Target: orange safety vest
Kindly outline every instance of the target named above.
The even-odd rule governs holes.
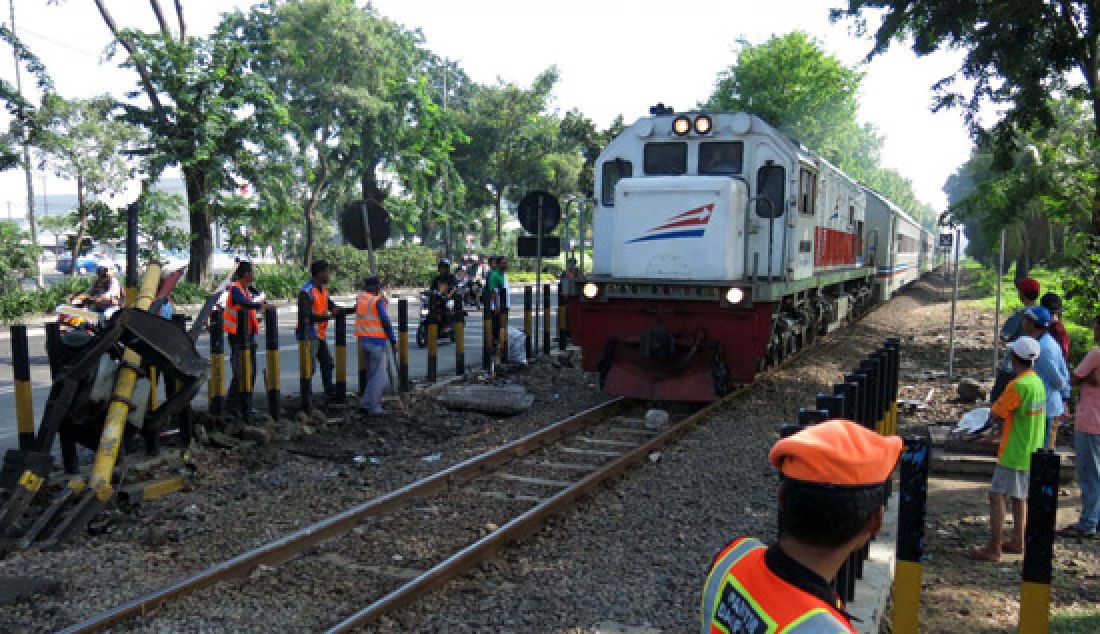
[[[704,585],[701,609],[701,634],[765,634],[856,633],[847,618],[833,606],[780,578],[767,567],[764,558],[767,549],[758,539],[740,538],[727,546],[717,557]]]
[[[246,287],[239,281],[235,281],[230,286],[225,308],[223,310],[223,329],[226,334],[236,334],[238,331],[238,312],[242,307],[235,303],[233,297],[232,288],[236,287],[241,290],[245,297],[251,302],[252,296]],[[254,309],[248,309],[248,334],[256,334],[259,330],[259,322]]]
[[[354,336],[358,338],[365,338],[386,340],[387,336],[378,309],[378,304],[384,300],[377,295],[366,292],[361,292],[357,295],[354,328]]]
[[[316,314],[322,314],[328,311],[329,305],[329,295],[327,287],[319,289],[315,286],[311,287],[312,312]],[[324,340],[326,337],[328,321],[313,322],[319,340]]]

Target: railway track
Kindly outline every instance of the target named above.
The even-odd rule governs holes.
[[[746,384],[707,406],[673,406],[668,424],[656,429],[644,424],[644,404],[623,398],[613,399],[322,520],[290,534],[98,614],[62,630],[65,634],[95,632],[136,617],[147,616],[177,599],[223,583],[241,579],[283,563],[303,564],[309,569],[301,575],[313,584],[320,575],[338,585],[338,576],[371,574],[380,578],[370,586],[371,599],[348,598],[366,606],[352,613],[333,616],[325,632],[349,632],[413,602],[489,559],[506,546],[536,531],[547,519],[568,509],[578,498],[645,461],[654,452],[680,438],[717,409],[748,392],[753,386]],[[467,517],[465,529],[457,531],[469,539],[442,548],[445,556],[416,549],[408,556],[395,556],[396,561],[416,560],[433,562],[416,569],[392,565],[392,561],[379,559],[378,553],[392,552],[385,541],[396,535],[424,546],[435,546],[431,536],[443,526],[452,534],[462,515]],[[251,579],[236,589],[266,596],[266,590],[287,592],[287,584]],[[345,567],[339,572],[324,563],[346,554],[375,561]],[[825,336],[764,372],[788,365],[829,337]],[[387,527],[386,517],[403,513],[410,516]],[[495,524],[492,512],[504,513],[508,520]],[[323,553],[317,552],[326,542],[337,544]],[[427,535],[417,541],[409,531]]]

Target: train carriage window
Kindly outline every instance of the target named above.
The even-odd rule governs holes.
[[[784,215],[785,209],[785,169],[778,165],[765,165],[758,169],[756,192],[756,196],[766,199],[757,201],[756,206],[756,214],[763,218],[778,218]]]
[[[816,210],[816,174],[803,168],[800,173],[800,182],[799,209],[800,213],[808,215],[814,215]]]
[[[648,175],[684,175],[687,170],[687,144],[683,142],[658,142],[656,143],[646,143],[644,151],[644,172]]]
[[[612,160],[603,163],[601,191],[602,205],[606,207],[614,206],[614,196],[615,186],[621,179],[632,177],[632,162],[620,158]]]
[[[703,175],[734,175],[742,173],[743,161],[743,142],[738,141],[734,142],[701,142],[699,148],[699,161],[698,174]]]

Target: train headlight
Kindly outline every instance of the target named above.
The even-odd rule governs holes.
[[[701,134],[707,134],[711,132],[712,128],[712,121],[710,116],[706,115],[700,115],[694,119],[694,128],[696,133]]]
[[[598,296],[599,292],[599,286],[592,282],[588,282],[583,285],[582,289],[582,293],[585,298],[590,299],[594,299]]]
[[[673,132],[678,136],[686,136],[691,130],[692,124],[689,118],[681,115],[674,119],[672,127]]]
[[[744,300],[745,296],[744,290],[740,288],[734,287],[728,290],[725,296],[727,302],[731,304],[737,304]]]

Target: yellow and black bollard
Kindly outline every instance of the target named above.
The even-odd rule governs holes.
[[[438,324],[430,323],[427,327],[427,378],[428,382],[435,382],[437,378],[438,346],[438,337],[439,329]]]
[[[254,366],[252,353],[253,349],[253,335],[249,318],[249,310],[242,308],[237,311],[238,330],[241,334],[237,339],[236,357],[238,366],[235,370],[239,382],[237,388],[240,401],[242,419],[246,422],[251,423],[253,419],[252,405],[253,389],[252,375]]]
[[[398,303],[398,368],[399,392],[410,392],[409,366],[408,299],[400,299]]]
[[[922,581],[927,493],[927,486],[931,457],[931,442],[927,427],[905,437],[905,448],[901,459],[895,579],[893,600],[892,631],[896,634],[916,634],[920,631],[919,620]]]
[[[1060,459],[1058,454],[1048,449],[1039,449],[1031,458],[1026,525],[1025,551],[1022,569],[1022,580],[1018,633],[1046,633],[1049,628],[1053,546],[1059,489]]]
[[[365,392],[367,385],[367,362],[364,350],[358,338],[353,338],[355,342],[357,365],[357,395],[361,398]]]
[[[276,306],[267,306],[264,310],[266,359],[265,368],[266,372],[265,379],[269,414],[273,420],[279,420],[281,412],[280,404],[281,396],[281,379],[280,354],[277,311]]]
[[[14,325],[10,328],[15,395],[16,417],[18,436],[18,445],[20,450],[30,450],[34,443],[35,429],[31,383],[29,347],[27,329],[26,325]]]
[[[296,332],[298,340],[300,401],[300,409],[308,413],[312,409],[311,398],[312,368],[312,348],[309,335],[311,307],[308,297],[302,296],[298,300],[297,325]]]
[[[119,452],[122,446],[123,435],[127,419],[131,410],[131,400],[141,367],[141,355],[132,349],[126,348],[123,353],[111,401],[109,405],[89,479],[89,486],[98,500],[105,503],[115,494],[112,483]],[[147,266],[134,304],[138,309],[147,310],[158,290],[161,266],[154,262]]]
[[[865,369],[870,378],[869,386],[871,407],[870,414],[874,429],[880,434],[884,432],[884,426],[882,415],[883,376],[881,359],[874,354],[870,354],[861,364],[861,368]]]
[[[340,398],[340,402],[346,401],[347,387],[347,311],[337,308],[335,314],[335,340],[334,344],[335,354],[335,389]]]
[[[223,315],[219,309],[211,313],[209,330],[210,336],[210,372],[208,388],[209,412],[211,416],[216,417],[223,415],[226,390],[224,357],[225,349],[225,340],[223,330]]]
[[[461,376],[465,374],[465,342],[464,321],[465,317],[463,308],[461,298],[456,298],[456,319],[454,325],[455,361],[456,375]]]
[[[491,370],[493,353],[492,346],[493,337],[492,320],[492,315],[490,303],[490,293],[486,290],[483,297],[482,335],[482,368],[487,371]]]
[[[542,314],[543,328],[542,351],[543,355],[549,355],[551,346],[550,336],[551,328],[551,320],[550,316],[551,308],[550,284],[544,284],[542,290],[543,310]]]
[[[525,338],[525,350],[527,358],[530,361],[533,357],[534,350],[533,349],[533,289],[529,286],[524,287],[524,301],[523,330]]]
[[[49,363],[51,376],[51,380],[58,380],[61,375],[63,367],[62,360],[62,350],[60,324],[55,321],[44,325],[47,355]]]
[[[568,333],[567,311],[564,290],[564,284],[559,283],[558,290],[556,318],[557,324],[559,350],[564,351],[567,349],[569,332]]]
[[[147,411],[155,411],[158,406],[158,383],[159,379],[157,369],[153,366],[149,366],[147,372],[150,385],[150,388],[148,400]]]
[[[509,340],[509,335],[508,331],[509,325],[508,307],[503,307],[500,312],[500,323],[498,337],[499,359],[502,364],[508,362]],[[530,336],[527,340],[530,341]]]
[[[887,339],[886,346],[891,353],[891,383],[890,404],[889,402],[892,433],[898,433],[900,421],[900,414],[897,403],[900,393],[900,382],[901,342],[900,338],[893,337]]]

